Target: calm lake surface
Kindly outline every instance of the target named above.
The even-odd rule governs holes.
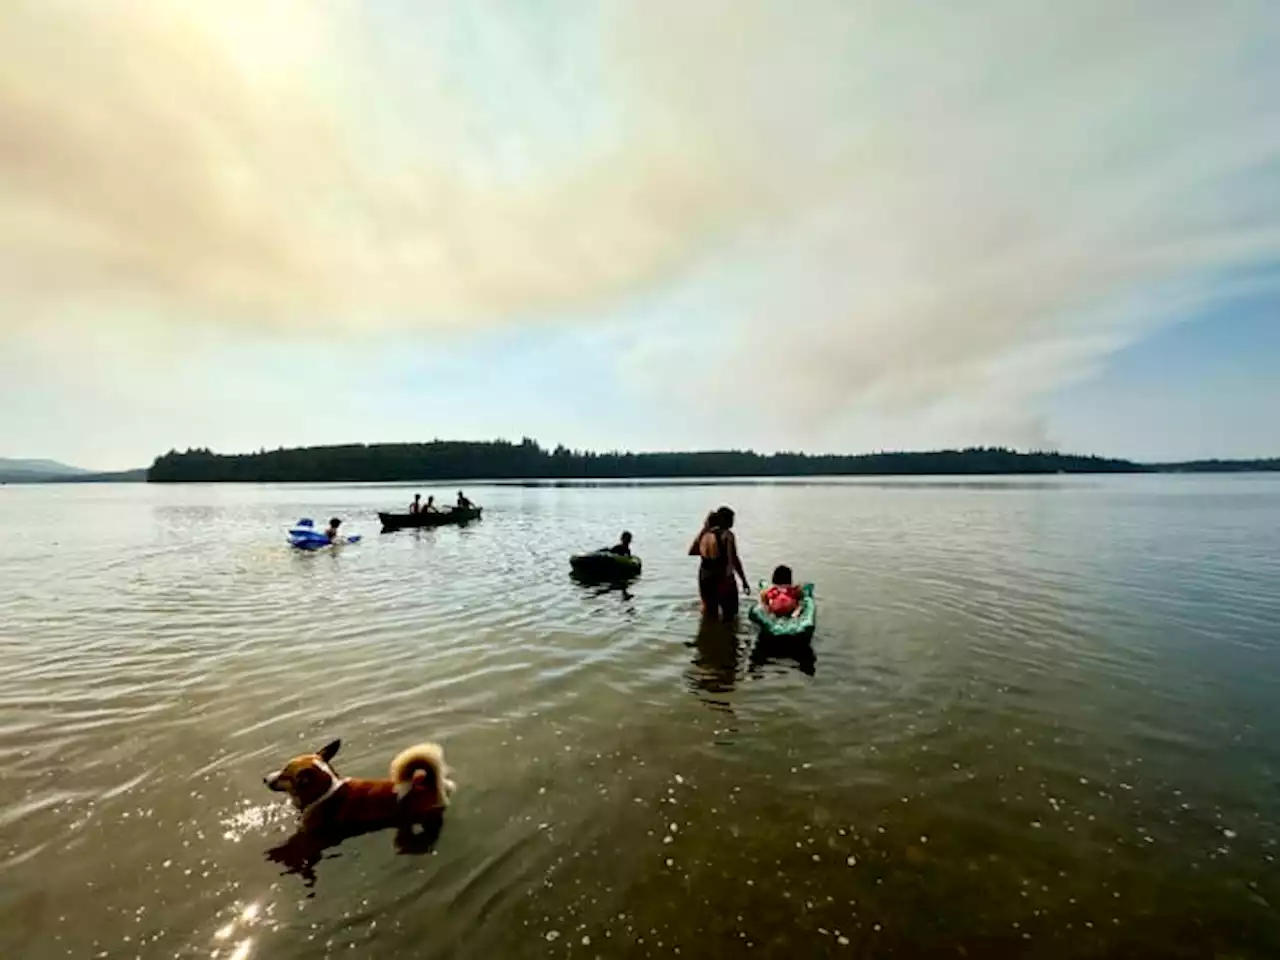
[[[1158,477],[466,488],[487,511],[474,526],[379,535],[375,509],[401,508],[423,486],[7,486],[0,498],[0,958],[633,957],[1280,957],[1280,476]],[[399,748],[429,738],[442,742],[460,787],[433,851],[398,854],[388,832],[346,841],[308,871],[267,856],[291,834],[295,815],[261,780],[287,758],[341,736],[340,773],[380,777]],[[737,508],[742,556],[753,580],[783,561],[818,585],[818,630],[810,649],[762,649],[745,619],[734,629],[700,625],[688,544],[708,509],[723,502]],[[568,553],[607,544],[626,525],[645,572],[627,592],[579,586],[568,577]],[[298,516],[342,515],[363,543],[313,556],[290,552],[283,532]]]

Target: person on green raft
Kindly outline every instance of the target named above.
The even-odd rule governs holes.
[[[776,617],[793,617],[799,609],[804,596],[803,589],[793,584],[791,568],[785,565],[779,565],[774,571],[771,585],[760,593],[760,603],[769,613]]]
[[[623,531],[617,544],[602,551],[614,554],[620,556],[631,556],[631,552],[630,545],[632,541],[632,534],[628,531]]]

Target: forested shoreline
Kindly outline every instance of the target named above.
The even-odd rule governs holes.
[[[924,452],[888,452],[853,455],[787,453],[761,454],[750,451],[722,451],[647,453],[574,451],[560,445],[550,450],[528,437],[518,443],[500,440],[487,442],[435,441],[424,443],[353,445],[288,448],[244,454],[218,454],[204,448],[170,452],[156,459],[146,475],[150,482],[374,482],[384,481],[680,478],[697,477],[820,477],[824,476],[1049,474],[1066,473],[1221,472],[1280,469],[1280,459],[1237,461],[1198,461],[1179,464],[1143,464],[1128,460],[1045,452],[1020,452],[996,446]]]

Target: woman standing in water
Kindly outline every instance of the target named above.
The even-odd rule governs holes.
[[[738,554],[736,539],[732,531],[735,517],[734,511],[726,505],[709,514],[702,530],[690,546],[689,554],[700,557],[698,587],[704,614],[710,616],[719,615],[726,619],[732,618],[738,611],[738,597],[735,580],[735,574],[741,580],[744,593],[750,593],[750,587]]]

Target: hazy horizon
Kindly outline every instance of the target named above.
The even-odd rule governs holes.
[[[227,452],[334,442],[411,442],[427,436],[538,436],[585,449],[791,448],[845,452],[996,445],[1066,449],[1146,461],[1267,456],[1280,452],[1280,124],[1280,6],[1260,0],[1174,7],[1156,0],[1089,0],[1063,5],[842,2],[616,0],[590,8],[555,0],[534,7],[238,0],[127,0],[111,5],[17,3],[0,39],[0,452],[109,470],[139,467],[167,449],[201,445]]]

